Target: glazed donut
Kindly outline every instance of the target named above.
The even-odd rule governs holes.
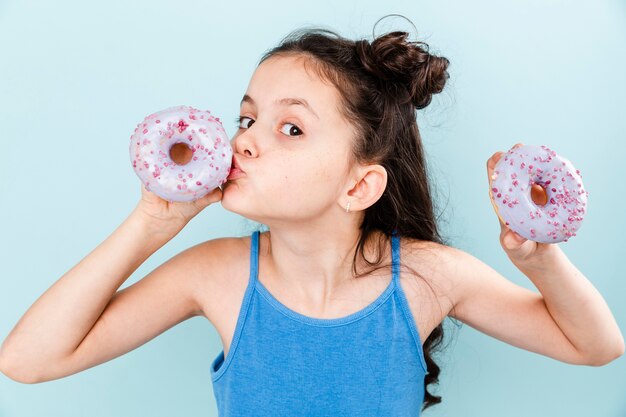
[[[204,196],[226,181],[231,168],[233,151],[226,133],[219,119],[212,116],[210,111],[202,111],[189,106],[174,106],[152,114],[138,124],[130,138],[130,157],[134,171],[148,190],[171,202],[193,201]]]
[[[527,239],[543,243],[556,243],[569,240],[581,226],[587,207],[588,192],[584,188],[579,170],[575,169],[570,161],[562,157],[546,146],[524,145],[510,150],[503,154],[494,168],[490,183],[490,197],[500,219],[512,230]]]

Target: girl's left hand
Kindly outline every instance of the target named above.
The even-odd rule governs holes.
[[[500,243],[502,247],[512,261],[517,264],[524,264],[530,262],[545,251],[552,244],[541,243],[526,239],[512,230],[497,216],[501,227],[500,238]],[[498,151],[493,154],[487,161],[487,168],[490,200],[497,215],[497,208],[494,202],[491,198],[491,180],[495,166],[504,152]],[[524,145],[518,142],[513,148]]]

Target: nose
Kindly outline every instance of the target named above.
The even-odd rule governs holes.
[[[231,145],[234,151],[239,154],[243,154],[247,156],[256,156],[257,152],[256,148],[256,144],[253,133],[250,131],[250,127],[244,131],[240,133],[235,135],[231,141]]]

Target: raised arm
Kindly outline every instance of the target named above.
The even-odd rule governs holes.
[[[450,276],[454,280],[455,298],[452,316],[485,333],[515,346],[573,364],[604,365],[622,355],[625,348],[623,336],[610,310],[602,296],[592,284],[570,261],[557,244],[540,243],[524,239],[500,221],[500,243],[512,263],[531,280],[539,292],[530,291],[507,280],[492,268],[465,252],[451,248],[446,251],[450,256]],[[495,152],[487,162],[487,173],[490,178],[502,152]]]
[[[562,361],[573,364],[597,366],[606,364],[624,354],[624,340],[615,320],[602,296],[586,277],[572,265],[557,245],[551,245],[551,253],[539,269],[523,271],[540,291],[535,292],[515,284],[475,257],[460,250],[450,248],[449,264],[454,266],[451,270],[455,287],[455,304],[452,316],[482,332],[512,345]]]
[[[166,301],[168,296],[161,291],[165,286],[177,284],[173,276],[168,283],[164,271],[174,274],[173,261],[159,269],[147,283],[140,282],[116,294],[117,289],[147,258],[177,234],[192,217],[218,197],[222,191],[217,191],[194,203],[168,203],[142,188],[142,199],[139,205],[111,235],[57,281],[39,297],[20,319],[4,341],[0,349],[0,370],[15,381],[30,383],[57,378],[82,369],[89,363],[93,366],[95,357],[102,359],[123,353],[148,336],[133,320],[151,312],[159,323],[148,323],[147,331],[154,335],[155,330],[196,313],[198,309],[184,292],[189,285],[172,294],[172,298],[179,294],[171,311],[160,313],[155,310],[148,311],[153,305],[148,296],[159,296],[159,300]],[[92,345],[95,338],[112,350],[108,352],[87,351],[88,357],[69,362],[67,358],[75,358],[80,346]],[[175,262],[182,264],[180,255]],[[104,340],[107,335],[116,338]],[[169,312],[174,316],[164,316]]]

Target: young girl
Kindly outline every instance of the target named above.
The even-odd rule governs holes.
[[[442,399],[429,391],[429,385],[437,383],[440,370],[431,355],[443,337],[442,319],[449,316],[509,344],[572,364],[603,365],[624,354],[624,339],[602,296],[556,245],[525,240],[501,223],[500,243],[514,265],[536,285],[539,293],[517,286],[471,255],[445,244],[438,231],[415,110],[427,107],[433,94],[441,92],[448,77],[448,59],[429,54],[427,44],[408,41],[406,32],[392,32],[372,40],[351,41],[325,29],[296,31],[262,58],[242,99],[238,130],[232,140],[234,165],[243,171],[202,199],[189,203],[169,203],[143,188],[137,207],[116,231],[42,295],[23,316],[1,346],[0,367],[7,376],[24,383],[37,383],[69,376],[129,352],[182,321],[201,314],[216,327],[224,347],[210,368],[220,416],[414,416]],[[269,227],[248,237],[214,239],[186,249],[131,286],[117,292],[120,286],[147,258],[176,235],[200,211],[219,200],[224,208]],[[488,177],[502,152],[495,152],[487,162]]]

